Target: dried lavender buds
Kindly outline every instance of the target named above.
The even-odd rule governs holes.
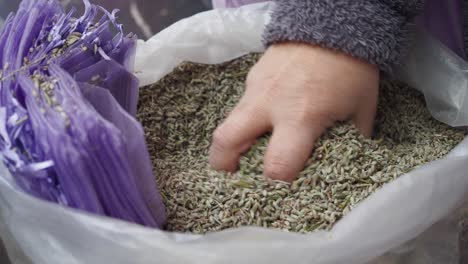
[[[245,77],[260,55],[249,55],[222,65],[205,65],[186,63],[180,66],[171,74],[153,85],[141,89],[138,116],[143,125],[157,180],[168,214],[168,229],[174,231],[204,233],[238,226],[253,225],[304,233],[316,230],[328,230],[357,204],[385,184],[418,166],[444,156],[464,138],[463,132],[451,128],[433,119],[425,106],[423,97],[414,90],[396,82],[383,82],[376,124],[376,131],[374,140],[364,139],[352,125],[341,124],[327,132],[316,144],[315,150],[306,167],[297,180],[291,184],[265,180],[262,176],[262,162],[269,136],[262,137],[241,160],[239,173],[229,174],[210,170],[207,163],[208,152],[213,131],[223,120],[227,112],[233,108],[243,94]]]

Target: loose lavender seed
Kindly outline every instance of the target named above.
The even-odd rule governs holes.
[[[374,136],[373,140],[363,138],[352,125],[344,123],[330,130],[316,143],[314,152],[298,179],[291,184],[265,180],[262,175],[263,159],[269,135],[262,137],[241,159],[239,172],[232,174],[214,171],[208,167],[207,160],[212,133],[243,95],[246,75],[248,71],[259,58],[259,54],[252,54],[230,62],[219,65],[183,64],[157,83],[141,89],[138,116],[144,127],[157,181],[169,215],[168,230],[183,232],[205,233],[246,225],[253,225],[303,233],[329,229],[360,202],[387,183],[419,166],[442,157],[464,139],[464,133],[434,120],[426,108],[422,95],[403,84],[387,80],[382,81]]]

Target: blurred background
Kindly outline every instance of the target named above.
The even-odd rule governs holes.
[[[146,39],[180,19],[211,8],[211,0],[91,0],[91,2],[102,6],[109,10],[116,9],[120,9],[119,18],[119,22],[125,25],[125,31],[136,33],[140,39]],[[0,0],[0,25],[10,12],[16,10],[21,0]],[[59,0],[68,10],[72,5],[82,10],[83,6],[82,0]]]
[[[132,32],[137,34],[140,39],[147,39],[168,26],[181,19],[206,10],[211,9],[211,0],[91,0],[91,2],[102,6],[109,10],[116,9],[120,10],[118,17],[120,23],[124,24],[124,28],[125,32]],[[21,0],[0,0],[0,29],[4,20],[10,12],[16,11]],[[83,9],[83,5],[82,0],[60,0],[67,10],[72,6],[78,8],[80,13]],[[0,264],[9,264],[6,252],[0,238]]]

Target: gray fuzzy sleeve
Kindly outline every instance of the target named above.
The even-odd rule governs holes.
[[[391,71],[392,66],[398,63],[408,44],[410,34],[407,29],[423,6],[424,0],[277,0],[271,21],[264,31],[263,39],[266,46],[276,43],[291,41],[309,43],[336,50],[341,51],[379,66],[382,71]]]

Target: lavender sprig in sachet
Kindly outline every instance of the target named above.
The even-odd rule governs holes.
[[[0,145],[1,157],[22,189],[37,197],[60,204],[153,227],[163,227],[166,217],[160,195],[154,185],[153,176],[141,126],[134,118],[138,96],[138,81],[130,71],[135,52],[135,36],[123,37],[122,26],[116,23],[115,11],[111,13],[84,0],[85,12],[82,17],[74,17],[75,10],[65,13],[57,0],[23,0],[17,13],[9,16],[0,35],[0,60],[2,68],[0,86]]]

